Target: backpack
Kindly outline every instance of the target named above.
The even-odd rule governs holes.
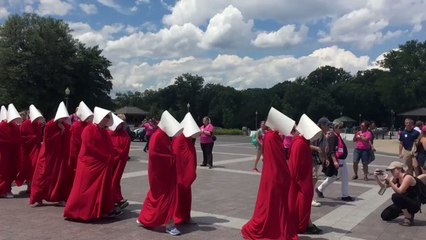
[[[426,204],[426,185],[423,183],[424,182],[416,177],[415,176],[416,184],[416,190],[418,197],[420,203],[422,204]]]

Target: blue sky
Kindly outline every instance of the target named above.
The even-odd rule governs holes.
[[[357,71],[378,67],[374,62],[385,53],[412,39],[425,40],[426,1],[420,0],[279,0],[178,0],[98,0],[90,1],[68,0],[0,0],[0,21],[4,22],[9,15],[33,12],[41,15],[64,19],[73,30],[74,37],[89,46],[98,45],[104,50],[103,54],[113,63],[110,69],[113,76],[114,92],[125,91],[139,91],[162,88],[172,83],[175,77],[187,72],[202,75],[207,82],[218,83],[241,89],[257,87],[270,87],[281,81],[301,76],[305,76],[318,67],[325,65],[339,66],[353,73]]]

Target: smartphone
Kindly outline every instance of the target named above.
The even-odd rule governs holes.
[[[382,187],[381,187],[378,193],[379,195],[383,195],[385,192],[387,188],[386,186]]]

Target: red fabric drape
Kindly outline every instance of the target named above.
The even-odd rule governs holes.
[[[20,133],[19,126],[14,123],[8,123],[4,121],[0,123],[0,195],[7,194],[5,193],[11,192],[11,184],[15,179],[17,175],[21,154],[20,153]]]
[[[182,134],[173,140],[173,152],[176,157],[177,183],[177,190],[176,209],[174,219],[175,224],[182,224],[190,221],[191,217],[190,216],[192,200],[191,184],[195,181],[196,177],[196,169],[197,165],[196,152],[193,139],[191,138],[187,138]]]
[[[67,124],[63,124],[64,128],[62,130],[57,123],[51,120],[46,125],[41,147],[38,159],[32,180],[30,199],[30,205],[45,200],[51,202],[55,202],[66,201],[69,195],[72,186],[72,182],[70,178],[71,170],[68,165],[70,140],[70,128]]]
[[[22,124],[20,127],[21,141],[21,155],[19,168],[19,172],[15,181],[17,186],[21,186],[25,182],[31,182],[33,175],[37,162],[42,140],[42,124],[37,121],[31,122],[31,120],[27,119]]]
[[[85,127],[90,123],[82,121],[81,121],[77,121],[72,124],[70,131],[71,136],[70,145],[70,154],[69,161],[68,163],[72,171],[71,173],[71,177],[72,181],[74,180],[75,172],[76,171],[78,155],[81,147],[81,143],[82,141],[81,139],[82,133]]]
[[[294,141],[291,150],[289,161],[289,166],[292,179],[292,183],[290,191],[290,210],[292,211],[292,215],[298,220],[297,228],[299,233],[304,233],[307,229],[309,225],[311,213],[311,203],[313,199],[313,174],[312,170],[313,168],[312,153],[310,149],[310,142],[301,136],[297,136]]]
[[[150,189],[142,206],[142,209],[138,219],[145,227],[156,227],[168,223],[173,219],[175,207],[177,181],[176,170],[175,157],[172,151],[172,144],[170,139],[165,132],[159,129],[152,135],[149,146],[149,153],[148,174]]]
[[[80,152],[78,158],[77,167],[73,187],[69,199],[64,210],[64,217],[70,219],[86,221],[100,218],[113,210],[114,204],[112,190],[112,173],[114,150],[111,139],[106,129],[103,129],[94,124],[90,124],[82,131],[82,142]]]
[[[114,163],[113,172],[112,183],[114,199],[114,203],[118,203],[124,199],[122,195],[120,182],[128,160],[129,152],[130,148],[131,140],[128,134],[124,129],[121,129],[117,131],[109,131],[109,135],[111,136],[112,143],[114,147],[115,151],[113,165]]]
[[[277,132],[271,131],[266,133],[264,140],[264,157],[263,166],[256,205],[252,219],[242,228],[242,235],[245,239],[294,240],[298,239],[295,226],[292,222],[295,219],[292,219],[288,207],[290,183],[290,173],[285,159],[284,150],[281,139]]]

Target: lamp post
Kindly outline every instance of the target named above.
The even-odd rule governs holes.
[[[363,114],[359,113],[359,125],[361,125],[361,121],[362,115]]]
[[[343,113],[341,111],[340,113],[340,117],[342,117]]]
[[[186,107],[187,105],[187,110],[189,113],[190,109],[190,103],[187,103]]]
[[[257,117],[258,113],[259,112],[255,111],[255,128],[253,129],[257,129],[258,125],[257,124]]]
[[[65,90],[65,104],[68,111],[68,101],[70,93],[70,89],[67,87]]]

